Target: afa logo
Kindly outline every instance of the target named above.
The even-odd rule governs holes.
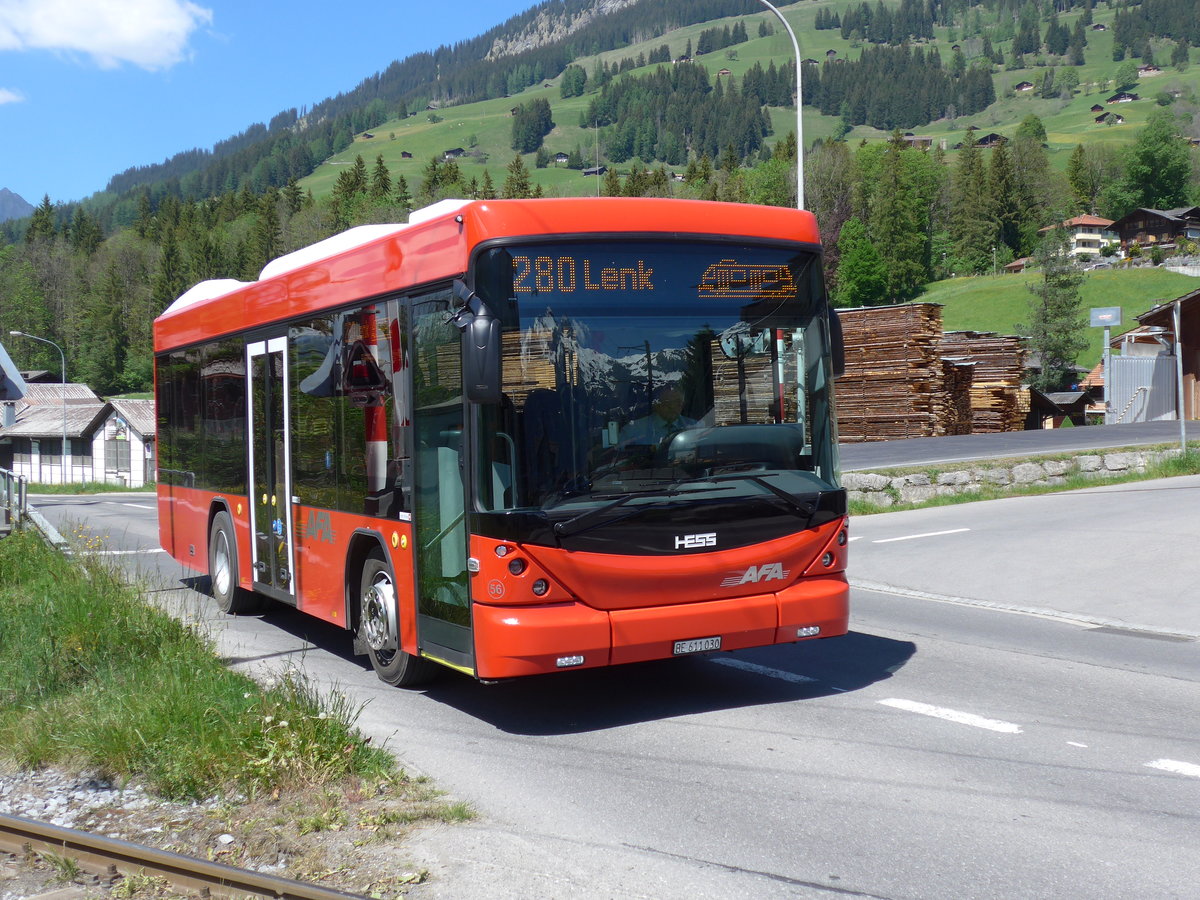
[[[331,517],[329,511],[310,510],[304,532],[305,539],[313,539],[328,543],[333,543],[335,539],[335,533],[332,526]]]
[[[776,580],[785,580],[789,573],[779,562],[764,564],[760,566],[751,566],[743,572],[734,574],[724,579],[721,583],[721,587],[733,587],[751,583],[758,583]]]

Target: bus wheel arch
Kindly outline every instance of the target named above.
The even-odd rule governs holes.
[[[239,564],[237,537],[231,514],[225,504],[213,504],[209,520],[207,554],[211,593],[221,611],[230,614],[255,614],[262,611],[263,600],[261,596],[240,587]]]
[[[419,685],[429,681],[436,675],[438,668],[435,664],[405,652],[400,646],[400,611],[395,573],[381,540],[368,535],[359,535],[353,543],[347,558],[347,587],[351,602],[349,614],[355,632],[365,649],[377,676],[387,684],[404,687]]]

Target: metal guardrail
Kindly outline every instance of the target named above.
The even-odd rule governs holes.
[[[15,526],[19,526],[24,520],[28,514],[27,497],[27,481],[25,476],[20,476],[6,469],[0,469],[0,533],[5,533]]]

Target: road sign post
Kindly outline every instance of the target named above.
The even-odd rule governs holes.
[[[1122,307],[1090,308],[1090,326],[1095,327],[1103,327],[1103,401],[1105,417],[1105,424],[1111,424],[1112,412],[1109,405],[1110,370],[1110,333],[1111,327],[1121,325]]]

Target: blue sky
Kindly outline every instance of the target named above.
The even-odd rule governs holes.
[[[450,2],[360,0],[354,3],[261,0],[0,0],[0,184],[36,206],[47,193],[54,202],[78,200],[104,188],[111,176],[133,166],[156,163],[184,149],[205,148],[287,108],[309,105],[347,90],[396,59],[476,36],[535,4],[538,0],[454,0]]]

